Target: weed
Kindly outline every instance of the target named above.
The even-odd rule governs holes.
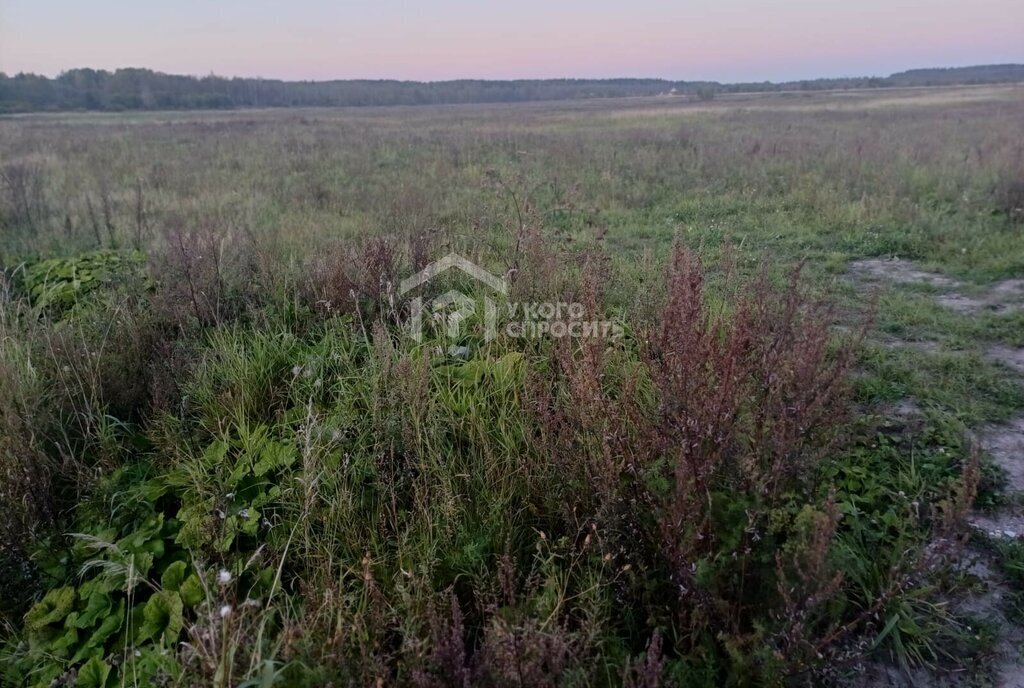
[[[737,685],[832,680],[865,654],[913,667],[974,668],[994,639],[966,628],[942,597],[970,503],[1000,501],[998,480],[965,438],[967,428],[1011,418],[1024,406],[1020,385],[982,356],[990,342],[1019,347],[1020,313],[960,314],[911,285],[887,291],[876,306],[881,333],[931,345],[896,348],[863,331],[864,298],[840,278],[854,257],[900,255],[975,285],[1020,276],[1022,257],[1014,207],[1020,98],[1009,88],[987,90],[986,100],[933,103],[919,94],[858,97],[832,109],[830,96],[768,97],[746,110],[721,97],[694,112],[673,102],[534,104],[505,108],[415,108],[373,117],[347,112],[136,115],[68,116],[0,121],[3,286],[0,290],[0,441],[5,684],[161,685]],[[429,325],[422,343],[408,338],[399,281],[453,250],[508,278],[511,302],[578,302],[589,317],[622,324],[621,338],[487,339],[479,316],[467,318],[456,342]],[[887,418],[884,404],[914,397],[920,418]],[[422,294],[448,287],[476,296],[473,284],[448,276]],[[1011,581],[1018,552],[1000,557]]]

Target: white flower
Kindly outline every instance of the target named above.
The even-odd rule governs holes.
[[[229,605],[225,605],[220,608],[219,612],[221,618],[227,618],[232,612],[232,607]]]
[[[232,576],[230,572],[226,570],[222,569],[218,574],[217,578],[218,582],[222,585],[226,585],[231,582]]]

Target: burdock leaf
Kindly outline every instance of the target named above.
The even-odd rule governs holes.
[[[78,688],[104,688],[111,672],[110,666],[105,663],[100,655],[94,655],[78,670],[77,684]]]
[[[28,630],[39,630],[46,626],[63,620],[71,610],[74,603],[76,593],[74,588],[67,586],[49,591],[40,602],[30,609],[25,619],[25,625]]]
[[[169,643],[173,643],[177,638],[183,626],[183,601],[177,592],[167,591],[162,591],[153,595],[145,605],[143,616],[144,621],[138,632],[137,641],[160,638]]]
[[[165,590],[174,591],[178,591],[185,579],[187,570],[187,566],[185,561],[180,560],[170,564],[161,576],[161,587]]]
[[[193,607],[199,604],[205,598],[205,593],[199,578],[194,572],[181,585],[179,589],[179,594],[185,607]]]

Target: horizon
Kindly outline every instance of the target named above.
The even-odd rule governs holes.
[[[570,76],[490,78],[470,77],[457,77],[441,79],[408,79],[393,77],[352,77],[313,79],[298,78],[294,79],[253,75],[223,74],[214,72],[202,73],[173,73],[147,67],[131,65],[109,68],[84,66],[72,67],[48,74],[27,71],[7,72],[0,67],[0,75],[14,77],[23,74],[55,79],[66,73],[79,70],[90,70],[112,74],[124,70],[147,70],[168,76],[198,79],[212,78],[225,80],[246,79],[292,83],[323,83],[356,81],[435,84],[463,81],[499,82],[536,81],[603,81],[636,80],[664,81],[668,83],[718,83],[724,86],[748,83],[752,84],[767,83],[779,84],[794,83],[803,81],[886,78],[906,72],[924,70],[949,70],[979,67],[1024,66],[1024,62],[1005,62],[1001,63],[979,63],[920,65],[909,66],[886,73],[864,74],[844,74],[821,76],[810,76],[791,79],[772,79],[737,81],[717,81],[709,79],[673,78],[654,76],[625,76],[619,75],[588,77]]]
[[[75,68],[112,70],[135,67],[173,74],[273,79],[287,81],[380,80],[414,81],[642,78],[676,81],[771,82],[886,75],[910,69],[955,67],[1024,62],[1024,46],[1018,37],[1024,24],[1024,6],[1012,0],[869,1],[856,7],[818,6],[810,0],[766,4],[753,0],[701,1],[687,7],[666,7],[656,0],[637,0],[626,17],[609,1],[586,4],[576,0],[552,10],[533,0],[515,7],[479,7],[460,0],[438,0],[430,10],[391,1],[372,9],[330,5],[324,0],[296,0],[282,13],[269,1],[246,4],[233,0],[213,8],[188,0],[171,7],[123,6],[114,0],[78,5],[65,0],[4,0],[0,5],[0,71],[10,75],[25,72],[51,77]]]

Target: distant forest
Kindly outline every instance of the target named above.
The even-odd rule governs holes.
[[[906,86],[1024,82],[1024,65],[1009,64],[939,69],[917,69],[882,77],[836,78],[775,83],[769,82],[724,84],[704,81],[673,81],[658,79],[558,79],[501,81],[463,80],[428,82],[383,80],[287,81],[252,78],[195,77],[165,74],[146,69],[127,68],[112,72],[89,69],[71,69],[54,78],[25,73],[9,76],[0,71],[0,113],[43,111],[94,110],[106,111],[180,109],[218,109],[275,107],[422,105],[426,104],[493,103],[678,94],[708,100],[721,93],[799,91]]]

